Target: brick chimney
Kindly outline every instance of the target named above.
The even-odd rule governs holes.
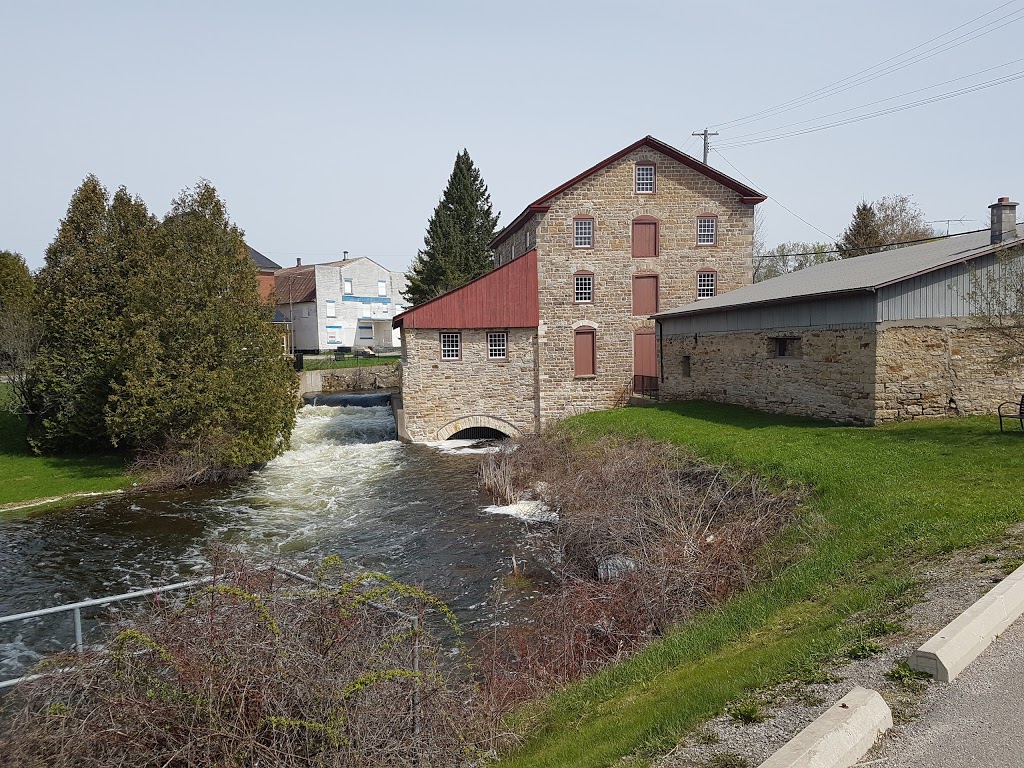
[[[296,258],[296,266],[301,266],[301,258]],[[994,216],[995,216],[994,212],[993,215]]]
[[[989,206],[991,213],[991,244],[995,244],[1016,239],[1018,235],[1016,225],[1016,210],[1018,203],[1010,201],[1009,197],[1000,197],[996,203]]]

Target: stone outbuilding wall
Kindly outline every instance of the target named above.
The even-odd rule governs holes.
[[[875,421],[956,415],[992,415],[1003,401],[1019,401],[1024,388],[1024,363],[1009,367],[997,363],[997,357],[1007,349],[1004,339],[987,329],[952,322],[943,324],[890,326],[881,325],[877,333]]]
[[[1024,365],[1008,370],[994,360],[1005,344],[991,331],[952,321],[905,325],[873,324],[823,328],[807,328],[668,336],[663,339],[664,369],[662,400],[700,399],[737,404],[766,411],[857,424],[927,417],[993,414],[1001,401],[1019,401],[1024,388]],[[778,339],[789,339],[788,356],[778,357]]]
[[[765,411],[859,424],[873,423],[874,413],[875,335],[873,326],[800,329],[667,336],[663,341],[664,381],[661,386],[661,400],[707,400],[736,404]],[[790,356],[777,355],[779,338],[790,338]]]

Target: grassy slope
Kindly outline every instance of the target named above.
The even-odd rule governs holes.
[[[124,475],[124,458],[113,456],[78,456],[42,457],[31,454],[25,440],[25,423],[23,418],[2,409],[10,395],[9,385],[0,384],[0,505],[79,492],[109,491],[124,487],[131,483],[131,478]]]
[[[669,750],[683,734],[750,688],[766,685],[811,668],[816,660],[838,653],[847,643],[864,636],[864,625],[849,618],[884,613],[912,586],[916,563],[938,553],[991,540],[1024,516],[1019,489],[1020,468],[1024,465],[1024,434],[1000,434],[991,418],[906,423],[868,429],[834,426],[708,403],[687,403],[655,408],[633,408],[588,414],[566,422],[583,437],[612,432],[649,435],[689,446],[699,456],[814,487],[804,522],[777,544],[798,555],[788,569],[714,612],[702,616],[630,660],[560,693],[532,714],[535,727],[523,748],[504,762],[508,766],[608,766],[631,754],[645,765],[645,757]]]

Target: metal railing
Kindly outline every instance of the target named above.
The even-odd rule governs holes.
[[[634,375],[633,380],[633,394],[637,396],[644,397],[657,398],[659,391],[659,382],[657,376]]]
[[[83,635],[82,610],[91,607],[105,607],[110,604],[144,597],[169,591],[188,588],[212,581],[212,576],[201,579],[182,582],[115,595],[44,608],[0,617],[0,625],[44,616],[71,612],[73,616],[75,640],[75,648],[78,653],[83,653],[85,649]],[[32,679],[36,679],[42,675],[31,675],[0,681],[0,690]]]
[[[0,625],[51,615],[69,612],[73,614],[76,652],[80,654],[85,651],[81,610],[92,607],[105,607],[113,603],[136,599],[165,592],[199,586],[215,580],[212,576],[200,579],[176,583],[99,598],[91,599],[14,614],[0,617]],[[412,665],[414,675],[418,675],[420,668],[420,617],[380,603],[369,600],[366,605],[409,622],[413,638]],[[336,585],[327,584],[297,572],[272,564],[269,569],[291,578],[326,589],[341,589]],[[414,681],[411,699],[414,735],[419,735],[421,730],[420,703],[418,683]],[[0,690],[50,674],[65,671],[69,668],[61,668],[48,673],[28,675],[0,681]]]

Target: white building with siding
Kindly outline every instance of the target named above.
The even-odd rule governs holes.
[[[340,261],[282,269],[275,274],[275,291],[278,316],[291,323],[294,350],[307,352],[330,351],[339,347],[370,348],[377,350],[389,350],[400,346],[398,331],[392,329],[392,319],[409,306],[401,294],[407,284],[404,273],[390,271],[368,257],[357,257]]]

